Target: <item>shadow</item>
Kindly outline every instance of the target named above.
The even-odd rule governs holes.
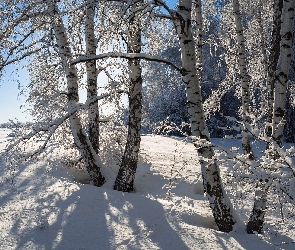
[[[37,167],[36,164],[33,166],[24,166],[20,169],[15,178],[15,185],[11,188],[7,188],[7,184],[0,185],[1,206],[0,215],[2,218],[0,229],[0,249],[106,249],[110,249],[110,235],[106,223],[100,200],[97,194],[99,190],[94,186],[78,184],[64,180],[56,178],[46,173],[46,164],[42,164]]]
[[[236,243],[238,243],[241,249],[250,249],[248,248],[255,245],[255,249],[267,250],[272,249],[294,249],[295,244],[288,244],[295,241],[290,238],[282,235],[282,237],[283,241],[279,242],[268,242],[264,239],[262,239],[262,235],[247,234],[245,229],[245,231],[243,232],[231,232],[227,234],[220,232],[216,232],[215,235],[217,240],[224,250],[225,249],[233,249],[236,245]],[[284,245],[284,240],[286,240],[285,242],[290,242]],[[283,248],[278,248],[280,246]]]
[[[272,245],[255,235],[248,235],[243,231],[232,232],[228,234],[217,231],[207,200],[202,196],[194,193],[194,188],[186,178],[180,178],[175,188],[171,189],[174,193],[170,201],[166,195],[166,190],[162,187],[168,183],[170,164],[164,174],[159,172],[159,166],[155,167],[150,163],[141,163],[138,169],[135,180],[135,193],[123,193],[102,187],[98,188],[91,185],[78,184],[61,177],[55,177],[47,171],[46,160],[37,164],[22,166],[16,176],[15,186],[7,190],[5,185],[0,185],[0,220],[0,243],[1,249],[38,249],[83,250],[140,249],[162,249],[172,250],[201,249],[248,249],[252,246],[256,249],[272,249],[277,245]],[[286,249],[293,244],[287,244],[283,242],[293,242],[288,236],[279,235],[279,240],[274,243]],[[190,174],[195,177],[195,172]],[[165,161],[167,156],[163,156]]]
[[[163,207],[158,201],[150,199],[136,193],[122,193],[117,191],[86,185],[74,183],[64,179],[54,177],[46,172],[46,162],[37,166],[23,166],[17,175],[13,189],[0,189],[2,199],[1,216],[5,217],[2,222],[4,226],[1,230],[0,246],[4,249],[79,249],[90,250],[103,249],[103,250],[124,248],[129,249],[153,248],[168,249],[189,249],[179,235],[168,222]]]
[[[118,240],[112,243],[111,249],[189,249],[188,247],[181,238],[179,234],[167,220],[167,211],[163,210],[163,205],[156,200],[152,200],[136,193],[123,193],[111,190],[107,190],[103,197],[109,201],[104,203],[103,202],[105,215],[109,230],[112,233],[111,238],[115,238]]]

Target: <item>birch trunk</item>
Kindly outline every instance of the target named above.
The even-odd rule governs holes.
[[[287,107],[286,116],[286,122],[285,131],[286,137],[285,139],[286,143],[293,143],[295,142],[294,139],[295,132],[294,127],[294,109],[292,103],[291,96],[289,88],[288,88],[287,92],[286,109]]]
[[[56,3],[52,3],[51,8],[49,11],[53,17],[53,23],[52,23],[54,30],[58,49],[62,62],[66,77],[68,93],[67,92],[68,102],[68,111],[69,113],[73,112],[76,108],[79,100],[78,91],[78,83],[77,72],[75,66],[71,64],[72,59],[72,55],[68,41],[63,21],[59,13],[58,7]],[[72,133],[74,138],[74,141],[83,158],[88,172],[95,186],[101,186],[104,182],[104,178],[100,171],[100,167],[102,164],[98,156],[93,149],[89,140],[85,132],[82,127],[80,119],[75,112],[69,119]]]
[[[203,43],[202,44],[203,38],[202,40],[203,32],[202,16],[201,5],[201,0],[197,0],[195,4],[195,18],[197,35],[196,44],[196,50],[197,62],[196,64],[197,74],[200,82],[202,82],[202,67],[203,55],[202,51]]]
[[[245,41],[242,24],[239,0],[233,0],[233,11],[235,22],[236,35],[236,39],[238,44],[238,61],[241,80],[242,94],[242,117],[243,123],[244,129],[243,127],[244,132],[242,140],[242,146],[244,154],[248,155],[250,159],[255,159],[251,148],[249,132],[248,134],[246,127],[250,122],[249,112],[250,100],[249,77],[247,69],[246,54],[245,45]]]
[[[274,13],[273,16],[272,35],[272,39],[271,44],[269,61],[268,70],[268,109],[267,120],[268,124],[266,132],[267,137],[271,137],[272,135],[272,130],[273,112],[274,96],[275,74],[277,66],[280,53],[280,43],[281,37],[280,33],[281,27],[281,19],[283,4],[283,0],[274,0],[273,9]],[[268,145],[267,148],[269,147]]]
[[[96,55],[96,40],[94,32],[94,28],[95,4],[92,0],[88,0],[86,8],[85,34],[86,46],[86,55],[90,57]],[[98,100],[89,106],[88,112],[89,138],[93,148],[97,154],[99,151],[99,117]],[[97,79],[98,71],[96,65],[96,61],[95,60],[86,62],[87,80],[87,98],[90,99],[97,97]]]
[[[256,233],[261,234],[262,232],[266,207],[267,197],[267,192],[265,186],[266,185],[265,180],[260,180],[256,188],[254,202],[254,204],[251,215],[247,224],[247,232],[248,234],[252,234]]]
[[[191,14],[192,0],[180,0],[179,3],[178,10],[173,18],[174,24],[179,38],[179,42],[181,50],[181,58],[183,71],[182,76],[182,80],[186,87],[187,103],[192,135],[198,139],[204,140],[208,143],[210,143],[210,137],[206,126],[202,103],[201,91],[199,79],[197,75],[196,64],[195,46],[191,26]],[[196,139],[195,144],[201,157],[200,163],[202,171],[204,190],[206,191],[215,221],[219,229],[224,232],[228,232],[231,231],[235,222],[232,213],[229,199],[226,199],[220,175],[219,167],[213,158],[214,152],[210,146],[202,146]]]
[[[292,35],[294,24],[294,12],[295,2],[292,0],[289,1],[285,0],[283,6],[281,17],[281,26],[280,51],[276,73],[275,78],[274,112],[273,119],[273,138],[277,144],[281,147],[283,137],[284,121],[286,98],[287,84],[290,66],[291,58],[293,35]],[[261,233],[263,228],[264,218],[266,207],[267,194],[267,190],[265,187],[268,180],[260,180],[258,188],[255,195],[254,206],[250,217],[247,226],[247,232],[251,234],[256,232]],[[276,153],[272,155],[276,158]]]
[[[142,109],[142,79],[141,72],[140,59],[130,59],[128,63],[129,71],[129,82],[130,82],[128,99],[129,101],[129,112],[128,129],[127,140],[120,168],[114,185],[114,189],[119,191],[128,192],[133,191],[134,180],[138,162],[138,158],[140,147],[140,143],[141,139],[140,134],[141,127]],[[127,42],[127,53],[140,53],[141,49],[141,36],[140,23],[134,15],[129,22],[129,26]]]
[[[295,0],[285,0],[284,2],[281,21],[281,26],[280,53],[276,72],[274,100],[273,128],[272,129],[273,134],[273,138],[279,146],[282,146],[283,135],[284,125],[284,120],[286,99],[287,85],[291,59],[292,48],[293,36],[294,20],[294,16]]]

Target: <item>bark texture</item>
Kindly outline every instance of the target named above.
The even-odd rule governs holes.
[[[280,33],[281,29],[281,19],[283,4],[283,0],[274,0],[273,3],[273,9],[274,13],[273,15],[272,36],[270,52],[270,53],[268,69],[268,108],[267,121],[269,125],[267,126],[266,133],[267,136],[270,137],[272,136],[272,129],[273,113],[274,95],[275,75],[278,62],[280,53],[280,43],[281,37]]]
[[[294,139],[295,134],[294,121],[294,110],[293,106],[291,102],[292,102],[289,89],[288,88],[287,94],[286,109],[286,119],[285,134],[286,138],[285,139],[286,143],[294,143],[295,141],[295,137]]]
[[[187,104],[191,127],[192,135],[196,138],[195,143],[201,158],[200,162],[202,171],[204,188],[207,194],[214,218],[219,230],[226,232],[231,231],[235,222],[232,214],[230,202],[226,199],[221,179],[218,165],[213,159],[214,153],[211,147],[206,145],[206,143],[210,143],[210,136],[205,122],[205,118],[203,110],[200,83],[198,75],[197,77],[196,63],[195,46],[191,24],[191,14],[192,0],[183,0],[179,2],[178,10],[173,17],[174,24],[178,35],[181,52],[181,58],[183,71],[182,76],[182,80],[186,86]],[[202,145],[202,141],[206,141],[205,145]]]
[[[50,12],[53,18],[52,23],[54,30],[58,49],[60,57],[62,62],[66,77],[67,85],[68,93],[67,91],[68,103],[68,112],[71,113],[76,109],[79,100],[78,91],[78,82],[77,71],[74,65],[71,65],[72,55],[66,32],[63,21],[59,13],[58,7],[56,3],[52,1]],[[74,141],[85,163],[88,172],[95,186],[101,186],[104,182],[104,178],[101,173],[100,168],[103,165],[98,156],[93,149],[88,137],[82,127],[80,117],[75,113],[69,117],[72,134],[74,138]]]
[[[249,159],[254,159],[254,155],[251,148],[249,132],[248,134],[246,127],[250,122],[249,112],[250,102],[250,94],[249,77],[248,73],[246,57],[245,40],[243,30],[241,13],[240,8],[239,0],[233,0],[233,12],[235,21],[236,37],[237,42],[238,46],[238,61],[241,80],[242,94],[242,118],[244,125],[244,134],[242,140],[242,145],[244,154],[249,155]]]
[[[278,64],[276,68],[275,81],[274,106],[273,109],[274,110],[273,117],[273,126],[272,130],[273,134],[273,138],[280,148],[282,146],[283,132],[285,122],[284,121],[286,99],[287,85],[288,78],[291,60],[291,53],[293,37],[292,33],[294,25],[294,14],[295,1],[291,0],[290,1],[284,0],[283,7],[281,15],[281,23],[280,42],[280,51],[278,60]],[[258,190],[256,191],[253,209],[247,225],[247,232],[251,234],[255,233],[261,233],[263,229],[264,217],[266,208],[267,192],[266,185],[268,181],[267,179],[265,180],[261,180],[258,184]],[[275,153],[270,156],[274,158],[278,157]]]
[[[97,45],[94,30],[95,5],[94,1],[88,0],[86,8],[85,34],[86,48],[86,55],[90,57],[96,55],[96,47]],[[88,131],[90,141],[95,152],[99,154],[99,116],[98,101],[89,104],[88,115],[88,121],[89,133]],[[98,71],[96,65],[96,60],[86,61],[87,81],[87,99],[94,99],[97,95],[97,81]]]
[[[197,74],[199,78],[199,81],[202,82],[202,70],[203,52],[202,54],[203,41],[202,36],[203,38],[203,30],[202,17],[201,4],[201,0],[197,0],[195,4],[195,13],[196,31],[197,35],[196,44],[196,52],[197,62],[196,64]]]
[[[274,100],[273,129],[273,138],[279,146],[282,146],[283,134],[284,126],[285,122],[284,121],[285,111],[286,97],[288,77],[290,68],[293,38],[294,18],[295,10],[294,12],[295,5],[295,1],[291,0],[284,0],[283,5],[283,9],[281,19],[281,26],[280,53],[276,72]]]
[[[118,174],[114,185],[114,189],[120,191],[128,192],[133,191],[134,181],[138,162],[138,158],[140,147],[140,143],[141,139],[140,134],[141,127],[142,109],[142,79],[141,72],[140,59],[131,59],[128,61],[129,73],[129,82],[130,82],[128,99],[129,101],[129,114],[127,140],[124,153]],[[140,22],[134,15],[130,20],[127,41],[127,53],[140,53],[141,49],[141,37]]]
[[[267,193],[267,192],[265,188],[265,180],[260,180],[260,181],[255,192],[254,204],[253,209],[248,222],[247,227],[247,232],[248,234],[252,234],[256,233],[261,234],[263,229],[264,218],[266,209]]]

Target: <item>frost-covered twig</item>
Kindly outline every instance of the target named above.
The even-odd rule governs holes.
[[[89,105],[97,101],[105,98],[111,95],[108,93],[88,100],[84,103],[86,104],[81,104],[77,105],[76,109],[74,109],[70,112],[63,116],[57,118],[48,125],[40,127],[37,127],[33,128],[33,131],[17,140],[13,143],[8,146],[4,153],[5,154],[6,154],[21,142],[26,141],[28,141],[35,136],[41,132],[48,132],[52,127],[53,129],[48,136],[41,148],[45,148],[49,140],[54,133],[57,128],[66,121],[69,117],[77,112],[82,109],[86,109]],[[124,91],[118,91],[118,93],[122,93]],[[37,151],[32,154],[34,155],[39,152],[37,152]]]

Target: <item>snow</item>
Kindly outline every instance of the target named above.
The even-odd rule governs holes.
[[[57,163],[57,155],[53,152],[35,162],[28,162],[16,168],[13,183],[6,179],[10,177],[2,163],[0,171],[0,249],[81,249],[85,250],[98,249],[243,249],[294,249],[295,233],[287,236],[275,233],[266,240],[258,235],[247,235],[243,222],[239,221],[235,226],[235,230],[230,233],[219,232],[216,228],[208,202],[203,193],[200,169],[193,144],[184,142],[178,139],[160,136],[147,135],[142,137],[140,161],[135,181],[135,191],[131,193],[124,193],[112,190],[118,167],[114,167],[102,170],[106,177],[106,183],[100,188],[79,182],[87,183],[83,170],[69,170],[51,162]],[[0,150],[4,149],[11,131],[6,129],[0,129]],[[232,139],[224,143],[226,148],[241,147]],[[214,143],[221,142],[215,139]]]

